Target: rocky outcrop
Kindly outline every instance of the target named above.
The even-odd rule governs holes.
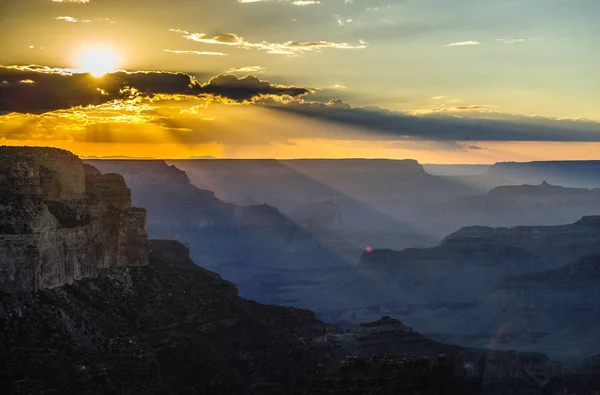
[[[0,147],[0,290],[7,292],[29,291],[60,286],[78,279],[95,276],[98,269],[125,266],[142,266],[147,264],[148,254],[145,226],[145,210],[131,207],[130,192],[121,176],[113,174],[103,175],[93,167],[84,165],[80,159],[66,151],[48,148]]]
[[[573,361],[599,352],[598,333],[595,327],[600,311],[600,284],[596,258],[600,252],[600,217],[590,216],[568,225],[505,228],[467,227],[449,235],[438,247],[398,251],[381,249],[368,250],[364,252],[355,275],[349,277],[332,292],[342,296],[330,311],[320,310],[319,315],[329,321],[355,323],[372,319],[378,315],[385,314],[398,318],[435,340],[474,347],[487,347],[491,344],[496,348],[549,353],[554,358]]]
[[[554,185],[573,185],[554,182],[556,178],[540,179],[525,185],[505,186],[515,184],[491,172],[476,176],[456,177],[435,176],[427,173],[418,162],[411,160],[376,160],[358,159],[324,160],[183,160],[170,162],[188,173],[193,184],[200,188],[214,190],[220,199],[231,202],[239,202],[247,198],[276,207],[306,227],[326,223],[327,212],[323,218],[314,218],[307,209],[317,210],[326,207],[314,207],[315,203],[335,200],[344,224],[326,233],[321,226],[315,230],[321,240],[346,238],[352,241],[357,240],[362,247],[366,245],[396,249],[433,246],[449,233],[466,226],[479,225],[490,226],[555,225],[573,222],[585,215],[600,215],[600,194],[598,190],[577,188],[564,188]],[[345,249],[357,254],[348,242]],[[577,174],[573,173],[569,178],[574,181]]]
[[[529,314],[540,314],[547,320],[539,325],[539,327],[551,328],[547,319],[555,320],[553,326],[564,326],[565,322],[560,322],[562,315],[567,314],[571,317],[570,325],[577,315],[580,325],[586,322],[590,324],[599,318],[600,310],[600,254],[591,254],[579,258],[570,264],[560,268],[523,276],[508,277],[498,282],[493,291],[486,299],[488,309],[494,308],[512,312],[525,312]]]
[[[213,192],[200,189],[191,184],[185,172],[162,161],[110,160],[87,161],[105,172],[116,172],[122,175],[131,189],[133,203],[148,210],[148,233],[151,238],[179,240],[191,248],[192,259],[219,273],[237,284],[243,296],[265,303],[290,304],[296,302],[295,287],[302,286],[304,290],[312,282],[322,283],[324,276],[334,277],[327,272],[350,266],[311,235],[271,205],[238,206],[218,199]]]
[[[65,394],[158,394],[274,394],[289,393],[295,376],[317,372],[336,360],[335,346],[311,341],[325,334],[330,330],[309,311],[263,305],[239,297],[235,286],[214,273],[196,266],[181,268],[187,250],[180,244],[167,241],[153,241],[151,245],[150,265],[142,267],[112,268],[100,271],[95,278],[81,280],[69,285],[32,293],[0,295],[0,392],[26,394],[58,393]]]
[[[363,324],[344,333],[317,320],[312,312],[298,309],[263,305],[239,297],[236,287],[215,273],[190,263],[184,245],[170,241],[152,241],[149,266],[114,268],[100,271],[97,276],[53,289],[44,289],[34,293],[0,294],[0,392],[36,395],[51,393],[70,394],[190,394],[225,395],[388,394],[505,394],[526,386],[538,394],[553,366],[545,357],[525,354],[467,350],[431,341],[396,320],[385,317],[376,322]]]
[[[213,190],[220,199],[231,202],[237,202],[247,198],[276,207],[287,215],[293,215],[294,210],[320,202],[335,201],[345,227],[336,229],[337,237],[351,238],[360,241],[361,248],[368,244],[375,244],[399,249],[411,246],[429,245],[435,242],[429,235],[433,234],[421,228],[422,215],[430,210],[432,205],[453,197],[471,193],[473,189],[462,184],[427,174],[419,163],[413,160],[342,159],[336,160],[307,159],[303,160],[191,160],[168,161],[188,173],[193,184],[200,188]],[[325,234],[325,238],[336,238],[336,235]],[[350,253],[357,254],[351,246]]]
[[[388,292],[388,301],[399,300],[409,304],[418,304],[435,307],[472,304],[483,294],[491,289],[497,281],[504,277],[539,272],[549,269],[553,266],[543,258],[536,255],[523,247],[503,244],[492,238],[486,239],[457,238],[448,240],[436,247],[424,249],[407,249],[402,251],[384,250],[365,251],[358,266],[361,276],[356,278],[356,285],[364,281],[362,293],[368,301],[372,295],[381,297],[381,292]],[[467,277],[472,282],[466,287],[464,281]],[[371,292],[373,288],[378,289],[378,293]]]
[[[600,189],[568,188],[543,182],[535,185],[507,185],[493,188],[487,194],[464,196],[452,198],[432,208],[429,216],[425,216],[423,220],[427,228],[437,228],[447,234],[461,228],[469,226],[508,227],[521,226],[553,226],[572,223],[585,216],[600,215]]]
[[[519,184],[538,184],[544,181],[557,185],[561,185],[571,187],[596,188],[600,187],[600,161],[539,161],[535,162],[502,162],[494,164],[489,171],[491,175],[496,175],[505,177]]]
[[[585,255],[561,268],[528,275],[505,278],[498,282],[494,289],[480,301],[478,308],[481,314],[486,316],[486,324],[495,327],[506,325],[501,341],[511,347],[521,339],[521,348],[549,353],[553,358],[580,360],[600,351],[597,328],[600,323],[600,254]],[[528,343],[527,338],[534,340]]]
[[[600,216],[587,216],[572,224],[555,226],[521,226],[509,228],[503,227],[498,228],[477,226],[463,228],[447,236],[441,245],[446,246],[465,244],[475,245],[493,242],[505,246],[526,250],[550,262],[552,266],[558,268],[570,263],[581,255],[600,253]]]
[[[366,323],[362,323],[349,329],[346,333],[346,341],[356,343],[356,355],[365,356],[393,354],[405,357],[422,357],[426,356],[433,357],[442,354],[458,351],[458,347],[440,343],[428,339],[396,319],[384,315],[382,318],[374,322]]]

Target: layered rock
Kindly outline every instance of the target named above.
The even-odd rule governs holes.
[[[59,286],[81,278],[95,276],[98,269],[123,266],[142,266],[147,264],[148,254],[145,226],[145,210],[131,207],[130,192],[121,176],[113,174],[104,175],[67,151],[45,148],[0,147],[0,289],[6,292],[30,291]]]
[[[455,238],[448,240],[436,247],[424,249],[407,249],[402,251],[384,250],[364,251],[359,264],[359,277],[355,278],[353,288],[373,304],[377,299],[382,297],[388,300],[402,300],[406,305],[407,312],[413,308],[409,305],[419,305],[437,308],[452,306],[468,305],[476,302],[478,298],[493,287],[495,283],[503,277],[540,272],[553,267],[548,261],[523,247],[504,244],[492,238],[486,239]],[[464,282],[465,278],[470,280],[468,287]]]
[[[467,227],[450,235],[437,247],[424,249],[390,250],[370,250],[363,253],[357,272],[342,282],[332,293],[343,295],[330,311],[320,311],[321,317],[330,321],[342,323],[354,323],[369,320],[383,314],[396,317],[428,336],[440,341],[475,347],[490,347],[549,353],[556,358],[573,361],[600,351],[596,326],[600,310],[600,288],[594,254],[600,253],[600,217],[590,216],[568,225],[505,228]],[[582,255],[587,256],[576,261]]]
[[[384,315],[382,318],[374,322],[366,323],[362,323],[349,329],[346,333],[346,339],[350,342],[356,342],[356,355],[363,356],[393,354],[407,357],[416,356],[421,357],[425,356],[434,357],[440,354],[449,353],[459,351],[459,347],[452,346],[436,342],[428,339],[396,319]]]
[[[329,329],[309,311],[262,305],[239,297],[236,286],[224,280],[216,273],[186,263],[187,248],[175,242],[155,241],[151,243],[150,265],[142,267],[112,268],[100,271],[95,278],[81,280],[66,286],[27,293],[0,296],[0,392],[31,394],[51,393],[74,394],[112,393],[127,394],[191,394],[288,394],[295,376],[315,372],[336,361],[335,346],[310,341],[327,333]]]
[[[600,187],[600,161],[539,161],[535,162],[500,162],[491,167],[490,173],[508,178],[520,184],[538,184],[544,181],[547,181],[552,184],[574,187],[595,188]]]
[[[449,232],[462,227],[473,225],[498,227],[527,226],[551,226],[575,222],[583,216],[591,216],[600,214],[600,189],[572,188],[567,188],[543,182],[538,185],[503,186],[494,188],[484,195],[475,196],[465,196],[452,199],[433,209],[431,217],[425,220],[431,225],[436,224],[441,228]]]
[[[96,277],[34,293],[0,294],[0,392],[33,395],[48,393],[75,394],[185,394],[196,393],[220,395],[239,394],[253,395],[358,394],[373,393],[452,394],[505,393],[531,385],[536,395],[544,386],[527,375],[530,371],[545,379],[552,367],[544,356],[463,349],[431,341],[396,320],[386,317],[376,322],[363,324],[345,333],[322,323],[310,311],[259,304],[239,297],[236,287],[216,274],[190,263],[188,249],[174,241],[152,241],[149,266],[114,268],[100,271]],[[500,388],[499,392],[489,392],[494,387]]]
[[[504,348],[517,346],[521,349],[546,352],[556,359],[580,360],[600,351],[597,328],[600,323],[600,254],[584,255],[562,268],[527,275],[505,278],[498,282],[494,289],[482,298],[477,307],[477,313],[487,318],[472,326],[492,330],[499,327],[505,327],[498,339],[499,346]]]
[[[214,190],[219,198],[236,203],[247,198],[274,206],[293,218],[305,218],[316,226],[323,222],[306,216],[306,207],[316,211],[315,203],[335,200],[343,220],[343,226],[323,232],[323,228],[318,228],[319,240],[339,239],[344,238],[351,241],[345,248],[352,253],[357,254],[351,246],[355,240],[361,245],[398,249],[433,246],[449,233],[464,226],[479,225],[491,226],[556,225],[575,221],[583,216],[600,214],[600,194],[598,190],[559,187],[543,183],[544,178],[529,183],[533,185],[501,186],[515,183],[494,173],[459,177],[435,176],[426,172],[420,164],[412,160],[369,160],[365,159],[312,160],[207,160],[169,161],[188,173],[192,182],[199,188]],[[556,177],[549,177],[549,183],[559,185],[573,185],[556,183]],[[570,179],[576,179],[576,172],[570,172]]]
[[[446,246],[461,244],[477,245],[492,242],[502,245],[526,250],[550,262],[552,266],[557,268],[570,263],[580,256],[593,253],[600,253],[600,216],[586,216],[576,222],[571,224],[555,226],[521,226],[509,228],[503,227],[498,228],[477,226],[463,228],[447,236],[441,245]]]
[[[400,249],[409,247],[434,245],[438,240],[406,223],[404,217],[400,220],[376,207],[371,197],[385,195],[382,190],[387,187],[387,194],[393,197],[389,200],[404,208],[410,206],[406,202],[414,197],[410,185],[415,180],[412,190],[419,194],[422,178],[430,185],[436,184],[437,178],[430,176],[414,161],[341,160],[180,160],[168,162],[186,171],[196,187],[213,190],[220,199],[231,202],[253,201],[274,206],[313,235],[317,241],[340,256],[350,265],[356,265],[356,258],[366,245]],[[443,189],[446,184],[442,183],[439,189]]]
[[[200,189],[191,184],[185,172],[162,161],[110,160],[87,161],[103,171],[121,173],[132,190],[132,198],[134,203],[148,210],[148,233],[151,238],[179,240],[190,247],[193,260],[216,271],[238,285],[243,296],[267,303],[299,305],[295,287],[306,288],[308,284],[322,282],[326,276],[333,277],[332,271],[341,270],[350,266],[316,239],[311,234],[270,205],[239,206],[219,200],[213,192]],[[312,307],[305,304],[301,307]]]

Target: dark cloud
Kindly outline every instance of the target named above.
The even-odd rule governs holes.
[[[372,134],[377,138],[383,136],[401,138],[413,138],[431,141],[536,141],[563,142],[600,142],[600,123],[591,121],[518,116],[488,112],[484,114],[474,111],[465,117],[465,111],[483,109],[487,106],[472,106],[459,108],[457,113],[441,113],[426,115],[414,115],[372,107],[352,107],[339,100],[333,100],[327,103],[293,101],[289,103],[282,103],[266,100],[261,104],[276,110],[320,120],[359,128]]]
[[[293,86],[275,85],[251,75],[241,78],[231,75],[220,75],[205,83],[200,83],[193,77],[184,73],[154,72],[117,72],[98,77],[85,73],[73,73],[60,69],[54,69],[38,66],[4,67],[0,66],[0,113],[16,112],[25,113],[41,113],[80,106],[97,105],[117,100],[129,99],[138,96],[172,95],[211,96],[237,102],[248,102],[259,98],[288,96],[297,97],[310,93],[311,89]]]
[[[306,88],[291,86],[275,85],[251,75],[239,78],[233,75],[220,75],[210,80],[208,83],[199,88],[201,92],[232,99],[236,101],[248,101],[256,97],[265,96],[285,96],[298,97],[313,91]]]

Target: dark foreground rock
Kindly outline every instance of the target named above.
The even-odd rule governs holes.
[[[335,354],[320,349],[310,340],[326,333],[327,329],[310,311],[262,305],[239,298],[234,285],[221,279],[217,274],[197,267],[180,268],[182,262],[176,258],[180,246],[158,242],[153,244],[150,266],[104,270],[94,279],[86,279],[71,285],[27,294],[2,295],[0,301],[0,381],[3,393],[36,394],[91,394],[198,393],[207,394],[280,393],[288,391],[294,376],[313,373]]]
[[[170,241],[152,241],[149,266],[102,269],[96,278],[84,279],[73,284],[35,292],[0,295],[0,393],[10,394],[315,394],[558,394],[566,388],[577,388],[577,394],[593,394],[590,384],[597,381],[591,362],[568,372],[542,355],[465,349],[428,340],[400,322],[386,317],[374,323],[360,325],[346,332],[328,326],[317,320],[311,311],[264,305],[240,298],[235,286],[214,273],[193,265],[184,246]]]

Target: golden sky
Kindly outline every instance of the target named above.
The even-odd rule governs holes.
[[[369,0],[311,2],[214,0],[197,1],[31,0],[1,2],[0,36],[0,145],[50,145],[68,149],[82,156],[116,156],[174,158],[209,155],[236,158],[309,158],[322,157],[411,158],[430,163],[490,163],[509,160],[598,159],[600,136],[600,95],[598,25],[592,16],[600,12],[599,2],[588,0],[533,0],[525,2],[501,2],[494,0],[419,1]]]

